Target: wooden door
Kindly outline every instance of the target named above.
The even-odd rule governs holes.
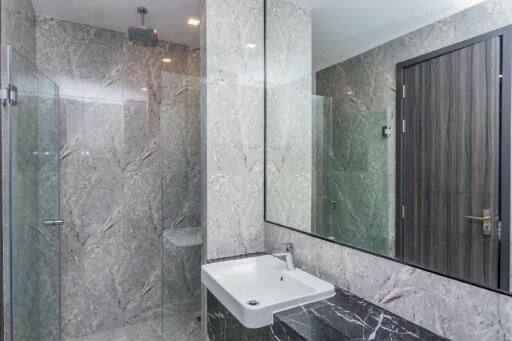
[[[403,69],[405,88],[403,104],[403,113],[405,120],[405,132],[403,136],[402,182],[404,207],[402,239],[404,260],[442,273],[495,287],[498,287],[498,272],[499,246],[496,225],[499,218],[499,163],[500,147],[499,143],[500,111],[500,38],[496,37],[425,61]],[[483,223],[468,216],[483,217],[484,208],[490,211],[492,229],[487,236],[483,231]]]

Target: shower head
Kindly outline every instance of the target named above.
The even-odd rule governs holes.
[[[148,44],[157,43],[158,39],[157,31],[154,29],[146,26],[144,17],[148,12],[145,7],[137,7],[137,11],[141,16],[141,26],[131,26],[128,30],[128,35],[131,40],[140,42]]]

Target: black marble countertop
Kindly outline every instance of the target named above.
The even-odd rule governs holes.
[[[274,314],[274,322],[279,321],[286,325],[306,340],[317,341],[340,340],[445,340],[445,339],[423,328],[342,289],[336,288],[336,293],[334,297]]]
[[[336,288],[336,293],[334,297],[301,306],[274,314],[274,325],[256,330],[247,329],[237,322],[241,328],[236,334],[239,340],[305,340],[309,341],[378,340],[447,340],[421,327],[340,288]],[[216,298],[211,298],[215,301],[211,306],[215,312],[208,312],[208,319],[212,326],[209,330],[211,340],[231,340],[228,330],[232,327],[226,329],[227,321],[233,322],[233,318],[226,310],[222,313]],[[217,259],[212,262],[257,256],[265,253],[259,253],[242,256]]]

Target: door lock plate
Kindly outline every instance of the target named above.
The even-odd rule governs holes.
[[[491,236],[492,234],[492,221],[491,210],[489,209],[484,209],[483,212],[483,218],[484,218],[482,222],[482,231],[484,236]]]

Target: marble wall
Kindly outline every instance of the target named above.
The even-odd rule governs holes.
[[[317,216],[322,218],[315,227],[314,233],[324,237],[341,241],[348,244],[385,255],[394,255],[394,234],[390,234],[388,223],[388,197],[390,190],[388,184],[388,145],[390,138],[382,136],[382,127],[388,126],[388,110],[375,111],[349,112],[332,111],[325,119],[326,132],[324,140],[316,142],[322,145],[322,164],[317,163],[317,171],[323,172],[322,185],[316,193],[315,201],[318,203]]]
[[[266,131],[266,219],[270,221],[310,232],[312,224],[313,144],[313,120],[312,111],[313,107],[312,84],[312,23],[311,10],[283,0],[267,0],[266,7]]]
[[[204,9],[206,21],[203,38],[204,58],[203,75],[206,79],[204,86],[203,128],[206,168],[204,183],[204,200],[206,200],[205,225],[207,233],[207,259],[261,251],[264,246],[263,199],[263,141],[264,129],[263,68],[264,64],[263,51],[264,44],[263,29],[263,0],[206,0]]]
[[[97,340],[101,339],[146,340],[161,340],[163,322],[165,337],[179,339],[198,339],[199,324],[195,316],[199,310],[200,218],[199,119],[198,94],[199,52],[186,47],[165,42],[149,47],[130,42],[123,33],[45,17],[37,17],[37,66],[58,83],[60,90],[61,150],[61,206],[64,223],[61,234],[61,327],[63,340]],[[173,59],[169,64],[161,62],[164,57]]]
[[[295,260],[298,267],[330,282],[356,295],[442,336],[455,340],[507,340],[512,338],[512,298],[425,271],[339,245],[267,223],[265,239],[267,251],[271,251],[277,244],[285,242],[293,242],[296,246]]]
[[[0,4],[1,8],[1,36],[2,46],[11,46],[30,62],[35,64],[36,56],[36,35],[35,31],[36,23],[36,17],[31,0],[1,0]]]

